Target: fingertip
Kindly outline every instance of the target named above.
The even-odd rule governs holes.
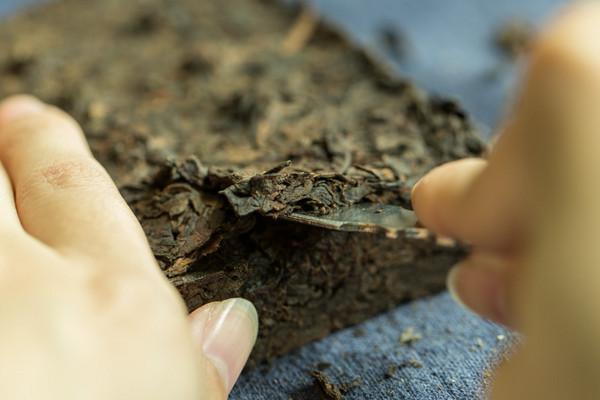
[[[467,304],[465,304],[461,297],[461,291],[459,291],[459,271],[461,268],[461,264],[458,264],[452,267],[448,273],[446,281],[446,287],[450,296],[455,303],[462,308],[474,313],[476,312],[470,308]]]
[[[486,160],[473,158],[454,161],[437,167],[432,170],[413,187],[411,196],[413,208],[421,223],[438,234],[455,237],[460,229],[461,216],[464,212],[464,206],[463,202],[467,201],[466,194],[475,180],[487,165]]]
[[[447,164],[436,167],[418,181],[413,188],[411,195],[412,206],[415,213],[421,224],[431,229],[440,234],[446,234],[445,229],[439,221],[438,213],[441,200],[440,193],[442,189],[439,184],[440,180],[440,176],[444,175],[447,168]]]
[[[35,97],[28,95],[14,95],[3,100],[0,104],[0,126],[21,118],[27,115],[34,114],[44,110],[47,106]]]
[[[75,144],[80,151],[87,155],[91,155],[80,126],[71,116],[59,109],[43,102],[35,97],[28,95],[15,95],[0,101],[0,127],[2,131],[0,137],[0,158],[19,156],[22,150],[14,148],[15,145],[26,147],[32,150],[34,146],[47,147],[40,144],[55,140],[55,137],[60,137],[61,145],[59,149],[64,150],[71,144]],[[52,154],[47,149],[48,155]]]

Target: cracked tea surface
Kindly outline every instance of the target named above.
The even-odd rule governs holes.
[[[3,22],[0,28],[0,96],[30,92],[68,111],[82,124],[95,156],[107,168],[143,226],[160,267],[181,292],[190,308],[212,301],[240,295],[254,302],[259,312],[261,327],[252,362],[268,360],[336,330],[359,322],[407,300],[437,292],[444,287],[445,273],[460,255],[431,243],[392,240],[370,235],[326,231],[277,219],[298,209],[318,214],[361,201],[409,206],[410,188],[421,175],[442,162],[481,154],[485,148],[462,109],[452,101],[431,98],[408,82],[394,77],[325,23],[310,21],[303,36],[293,31],[300,13],[270,0],[147,0],[138,2],[58,0]],[[293,47],[291,33],[303,40]]]

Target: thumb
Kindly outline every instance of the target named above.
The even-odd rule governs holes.
[[[598,315],[598,284],[600,280],[600,250],[598,243],[600,232],[600,213],[598,207],[600,196],[600,159],[598,155],[600,124],[600,1],[580,2],[560,15],[542,36],[534,49],[526,82],[516,116],[513,133],[524,138],[531,174],[532,197],[535,201],[531,230],[531,239],[523,260],[524,269],[514,285],[514,303],[519,305],[519,317],[525,338],[524,346],[499,371],[492,389],[492,399],[600,399],[598,368],[600,364],[600,319]]]
[[[258,319],[256,310],[252,303],[242,298],[234,298],[223,301],[210,303],[197,309],[190,314],[190,319],[193,337],[201,350],[202,364],[205,369],[210,369],[217,373],[207,373],[210,371],[202,371],[204,378],[216,382],[203,382],[206,386],[215,388],[229,394],[243,369],[255,343],[258,329]]]

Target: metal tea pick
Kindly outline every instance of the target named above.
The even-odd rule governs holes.
[[[458,243],[453,239],[437,236],[425,228],[416,227],[417,218],[414,212],[395,205],[390,205],[366,203],[361,203],[347,207],[341,208],[324,215],[317,215],[301,212],[295,212],[282,218],[295,222],[331,230],[352,232],[381,233],[392,239],[401,238],[419,240],[430,240],[443,247],[457,247]]]

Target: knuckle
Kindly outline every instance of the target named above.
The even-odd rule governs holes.
[[[91,273],[87,278],[85,286],[90,302],[90,307],[96,315],[107,315],[111,319],[128,319],[132,317],[142,323],[147,322],[147,318],[158,321],[179,316],[180,306],[178,299],[163,283],[150,274],[145,274],[137,272],[114,271],[104,270]]]
[[[20,183],[16,185],[16,193],[19,202],[24,202],[48,192],[52,193],[57,190],[65,190],[73,188],[92,188],[96,191],[114,191],[114,185],[104,169],[97,161],[88,156],[80,156],[53,162],[43,166],[33,169]]]
[[[35,179],[42,180],[50,186],[59,189],[74,187],[78,187],[84,185],[94,185],[106,183],[106,174],[103,169],[96,161],[89,157],[82,157],[59,161],[43,167],[37,170]]]

